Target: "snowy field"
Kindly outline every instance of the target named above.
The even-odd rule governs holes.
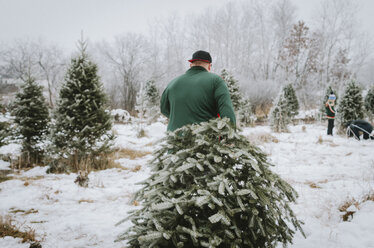
[[[307,238],[303,238],[299,232],[295,235],[293,247],[298,248],[359,248],[374,247],[374,202],[365,198],[374,195],[374,141],[358,141],[338,136],[326,137],[326,126],[316,125],[297,125],[290,127],[290,133],[273,134],[267,126],[243,129],[243,133],[260,146],[268,154],[272,163],[277,165],[272,169],[295,188],[299,194],[298,203],[292,206],[299,219],[305,222],[304,228]],[[78,187],[74,182],[76,174],[65,175],[45,174],[46,168],[37,167],[28,171],[22,171],[12,174],[13,179],[0,183],[0,216],[10,215],[21,229],[34,228],[43,248],[87,247],[114,248],[126,247],[124,242],[114,243],[116,236],[126,229],[128,222],[119,226],[114,225],[127,215],[127,211],[136,208],[131,200],[131,196],[140,187],[134,184],[145,179],[151,174],[146,162],[153,157],[149,154],[135,159],[125,158],[118,158],[118,162],[127,169],[110,169],[89,174],[90,182],[88,188]],[[115,146],[152,153],[157,147],[157,140],[163,137],[166,126],[161,123],[155,123],[145,128],[146,137],[137,138],[136,127],[131,125],[114,125],[118,136]],[[0,239],[0,248],[28,248],[29,244],[22,244],[18,238],[6,237]],[[338,209],[347,202],[356,202],[346,210],[354,212],[348,221],[343,221],[341,216],[347,213]],[[10,145],[0,148],[0,154],[18,150],[16,146]],[[0,170],[9,167],[9,163],[0,160]],[[267,137],[272,137],[268,142],[261,141]]]

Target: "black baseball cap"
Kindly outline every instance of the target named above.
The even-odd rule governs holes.
[[[202,50],[198,50],[200,51],[196,51],[192,56],[192,59],[188,60],[189,62],[200,61],[206,62],[208,63],[212,63],[212,59],[209,53],[205,51]]]

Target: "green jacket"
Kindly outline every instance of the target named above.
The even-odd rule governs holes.
[[[328,119],[334,119],[335,117],[335,112],[336,112],[334,108],[335,107],[328,104],[327,103],[325,107],[326,109],[326,114]]]
[[[234,125],[236,124],[235,115],[231,100],[229,91],[225,82],[222,78],[215,74],[208,72],[205,68],[198,66],[193,66],[186,73],[172,80],[163,92],[161,99],[161,113],[169,118],[168,131],[173,131],[185,125],[204,122],[217,117],[218,113],[222,117],[228,117]]]

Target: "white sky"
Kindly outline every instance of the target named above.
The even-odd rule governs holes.
[[[230,0],[0,0],[0,42],[10,42],[16,38],[28,37],[33,39],[40,37],[48,41],[55,42],[64,48],[71,49],[75,47],[76,42],[80,37],[81,31],[84,30],[84,35],[92,41],[98,41],[104,39],[110,39],[119,34],[127,32],[146,32],[148,28],[148,23],[155,18],[163,18],[174,12],[182,14],[196,13],[208,7],[219,6]],[[354,0],[360,3],[361,9],[359,13],[359,17],[362,21],[363,28],[374,37],[374,28],[372,24],[374,23],[374,0]],[[304,19],[307,23],[311,18],[312,13],[319,1],[311,0],[291,0],[298,8],[299,19]]]

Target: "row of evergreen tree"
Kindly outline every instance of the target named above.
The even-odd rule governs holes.
[[[362,90],[358,84],[353,80],[346,85],[344,93],[341,100],[338,105],[338,95],[335,103],[337,114],[338,131],[344,131],[347,123],[353,120],[363,119],[366,115],[369,119],[373,119],[374,115],[374,85],[370,88],[364,99],[362,95]],[[291,83],[283,87],[283,88],[275,100],[272,109],[271,109],[269,118],[271,127],[274,132],[287,132],[288,130],[287,125],[290,124],[298,113],[299,109],[299,103],[294,89]],[[328,86],[321,105],[321,116],[324,116],[325,112],[325,104],[327,101],[330,94],[335,93],[331,86]]]
[[[106,110],[107,98],[97,72],[98,68],[88,57],[86,50],[86,45],[84,41],[79,41],[79,54],[72,59],[59,94],[59,99],[54,112],[50,115],[42,89],[31,76],[27,79],[16,96],[11,112],[14,117],[15,129],[14,133],[17,139],[22,142],[22,151],[19,162],[24,166],[36,164],[50,164],[50,172],[60,172],[78,169],[83,163],[93,168],[100,168],[108,162],[105,155],[111,151],[113,136],[111,130],[112,124],[110,113]]]

